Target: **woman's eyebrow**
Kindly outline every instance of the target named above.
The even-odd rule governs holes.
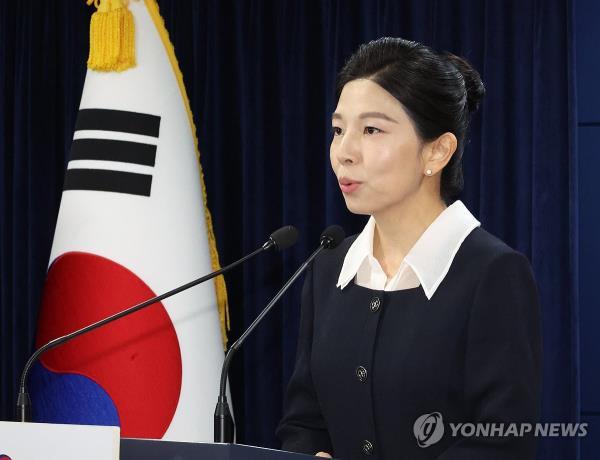
[[[364,112],[366,113],[361,113],[358,118],[360,119],[371,118],[378,118],[386,120],[394,123],[398,123],[396,120],[381,112]],[[336,112],[332,114],[332,120],[338,119],[339,120],[343,119],[342,115]]]
[[[380,118],[394,123],[398,123],[396,120],[381,112],[364,112],[366,113],[361,113],[359,116],[360,119],[371,118]]]

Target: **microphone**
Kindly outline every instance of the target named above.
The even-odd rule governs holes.
[[[298,230],[293,226],[284,226],[271,234],[268,239],[262,246],[251,253],[225,267],[197,279],[165,293],[152,298],[91,324],[63,336],[54,339],[41,346],[31,356],[27,362],[21,375],[19,391],[17,402],[17,417],[19,422],[26,422],[30,420],[31,401],[26,387],[28,375],[32,366],[43,353],[75,338],[142,309],[150,305],[172,296],[211,279],[228,271],[259,254],[272,248],[282,251],[296,243],[298,236]]]
[[[320,236],[320,245],[296,271],[267,305],[241,336],[232,344],[227,353],[223,365],[220,380],[220,388],[218,400],[215,410],[214,419],[214,442],[223,443],[233,443],[233,434],[234,426],[226,394],[226,383],[228,372],[232,357],[246,339],[293,283],[307,268],[320,252],[325,249],[332,249],[338,246],[343,240],[345,236],[345,231],[339,226],[333,225],[326,228]]]

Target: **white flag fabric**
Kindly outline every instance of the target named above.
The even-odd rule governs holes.
[[[136,67],[120,72],[87,71],[59,212],[39,320],[37,340],[38,345],[212,271],[210,233],[193,123],[180,71],[154,0],[128,2],[135,26]],[[213,417],[223,356],[223,340],[214,282],[209,281],[49,352],[42,359],[31,384],[34,416],[37,421],[120,425],[123,437],[141,437],[188,441],[213,441]]]

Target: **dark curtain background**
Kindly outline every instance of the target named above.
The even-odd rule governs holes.
[[[572,0],[483,1],[479,0],[327,1],[195,1],[159,0],[183,72],[198,130],[202,161],[221,259],[226,263],[255,248],[274,229],[287,222],[301,229],[301,242],[282,256],[270,254],[227,276],[232,318],[231,339],[235,339],[316,244],[319,233],[329,223],[343,224],[348,234],[359,231],[366,218],[348,214],[328,164],[328,145],[331,139],[329,116],[334,107],[333,88],[336,71],[360,43],[386,34],[411,38],[467,57],[481,73],[488,93],[472,125],[471,142],[465,154],[465,190],[462,199],[487,229],[530,257],[538,281],[543,311],[544,359],[543,417],[544,421],[577,421],[579,413],[577,267],[577,203]],[[82,0],[45,1],[0,2],[0,419],[12,418],[18,376],[33,344],[38,306],[44,281],[74,122],[85,75],[90,11]],[[273,432],[281,413],[283,392],[293,367],[299,315],[299,284],[256,332],[234,363],[231,379],[239,443],[278,447]],[[551,439],[540,442],[539,459],[576,459],[579,453],[576,439]]]

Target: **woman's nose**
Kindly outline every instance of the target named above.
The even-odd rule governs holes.
[[[351,165],[357,163],[360,157],[360,152],[359,148],[358,141],[352,133],[348,132],[342,138],[337,151],[337,161],[341,164]]]

